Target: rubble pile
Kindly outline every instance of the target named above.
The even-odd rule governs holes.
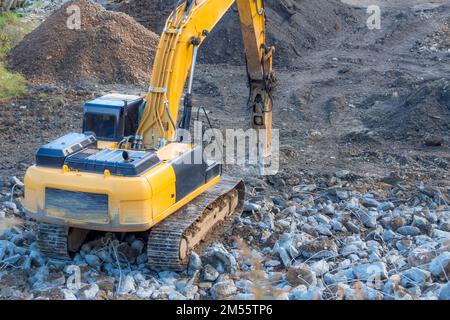
[[[19,206],[10,201],[11,194],[3,191],[2,225],[9,216],[23,221],[3,229],[0,242],[0,297],[4,299],[109,299],[120,298],[155,299],[259,299],[263,298],[286,299],[368,299],[372,300],[391,299],[450,299],[448,277],[450,270],[450,222],[449,191],[418,184],[414,190],[407,191],[394,186],[371,192],[359,192],[350,172],[340,172],[328,179],[315,179],[316,183],[299,184],[309,179],[278,176],[263,180],[248,178],[248,198],[243,215],[237,220],[226,241],[214,243],[202,252],[192,253],[187,271],[182,273],[152,271],[146,267],[145,238],[131,234],[122,239],[112,234],[106,234],[84,244],[71,261],[63,263],[45,259],[38,251],[31,222],[25,219]],[[20,187],[15,192],[20,196]]]
[[[64,4],[51,15],[37,28],[25,37],[9,54],[9,68],[21,73],[32,83],[91,83],[109,84],[113,83],[132,84],[140,84],[148,81],[159,38],[156,34],[145,28],[130,17],[123,13],[116,13],[105,10],[102,6],[89,0],[74,0]]]

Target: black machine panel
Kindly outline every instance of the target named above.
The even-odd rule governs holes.
[[[72,170],[78,170],[83,172],[102,173],[106,170],[109,170],[112,175],[123,176],[137,176],[158,164],[162,161],[153,153],[143,151],[139,151],[110,149],[104,149],[88,148],[66,158],[65,164]]]
[[[221,165],[214,163],[209,165],[204,161],[202,149],[199,145],[191,151],[186,153],[176,160],[171,163],[176,175],[176,201],[180,201],[185,197],[221,173]]]
[[[71,155],[85,148],[90,147],[97,147],[97,141],[94,135],[75,133],[70,133],[41,147],[36,154],[36,162],[38,166],[51,167],[56,167],[61,168],[64,164],[66,157]]]

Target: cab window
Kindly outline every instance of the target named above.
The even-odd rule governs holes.
[[[116,119],[115,115],[105,114],[90,113],[86,113],[84,119],[84,132],[88,132],[90,131],[95,133],[98,139],[104,139],[111,140],[115,139],[116,123]]]

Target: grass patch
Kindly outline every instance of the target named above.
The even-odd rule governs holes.
[[[0,15],[0,100],[5,100],[22,96],[26,93],[27,83],[25,79],[19,74],[8,71],[5,67],[2,61],[8,52],[23,39],[25,35],[33,30],[33,26],[22,21],[16,13],[12,12],[2,12]]]
[[[9,72],[4,66],[4,65],[0,63],[0,100],[8,99],[23,96],[26,92],[27,84],[25,79],[19,74]]]
[[[5,55],[17,44],[23,39],[25,35],[33,30],[33,26],[22,21],[16,13],[10,12],[4,12],[0,14],[0,57]]]

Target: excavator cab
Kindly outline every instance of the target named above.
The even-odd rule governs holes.
[[[83,126],[83,133],[94,133],[98,140],[105,141],[119,141],[128,136],[134,135],[138,126],[139,114],[139,109],[143,103],[143,98],[137,96],[117,94],[109,94],[85,103],[84,107]]]

